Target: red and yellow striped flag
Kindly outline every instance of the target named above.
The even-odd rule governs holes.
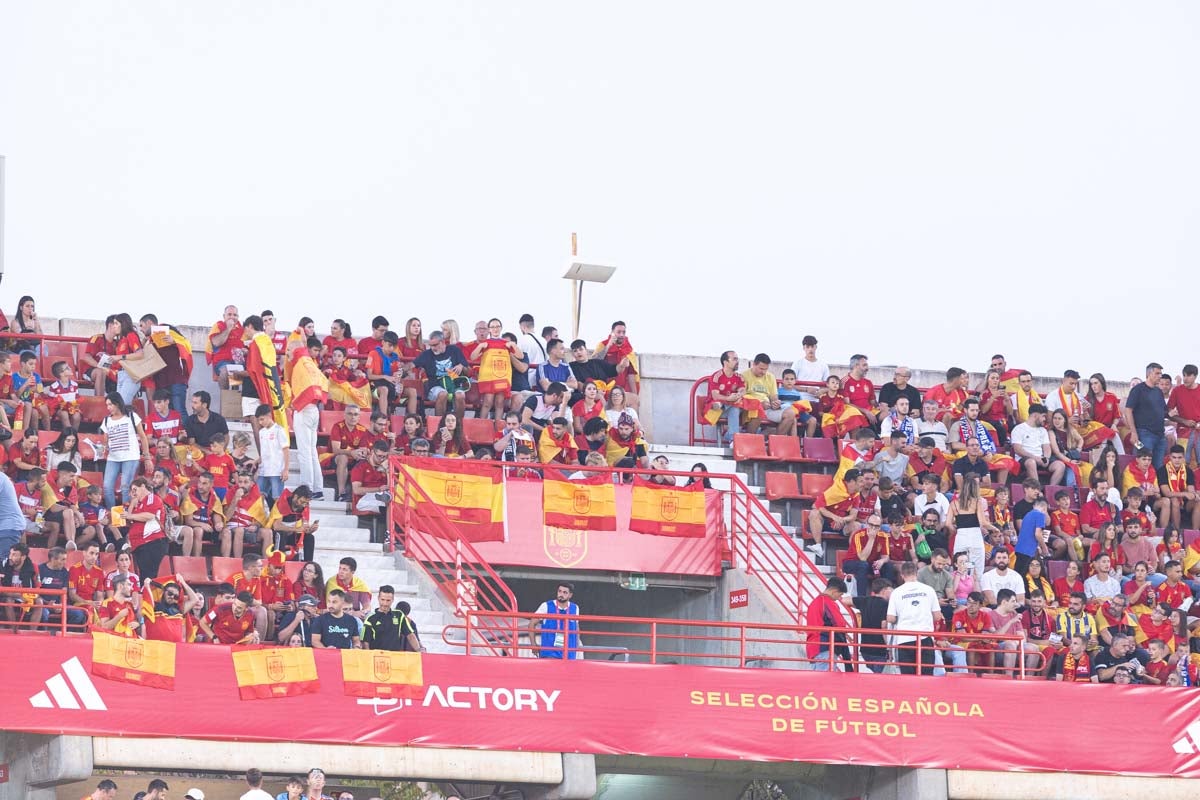
[[[501,471],[486,464],[459,459],[410,458],[400,460],[400,468],[425,492],[432,504],[438,507],[444,515],[457,525],[459,530],[469,542],[504,541],[504,494]],[[424,514],[437,514],[424,499],[415,500],[415,512],[418,517]],[[398,480],[395,501],[404,503],[406,494]],[[431,526],[430,533],[436,532],[436,526]]]
[[[656,484],[638,477],[633,483],[630,528],[634,532],[656,535],[691,538],[702,538],[706,533],[706,497],[703,484],[698,482],[687,487],[673,487]]]
[[[611,476],[606,474],[596,475],[578,480],[567,480],[562,474],[548,469],[543,480],[544,525],[577,530],[616,531],[615,488]]]
[[[313,651],[309,648],[287,648],[233,647],[231,651],[240,698],[244,700],[292,696],[315,693],[320,689]]]
[[[93,635],[92,674],[108,679],[161,689],[174,690],[176,647],[175,642],[136,639],[95,631]]]
[[[341,659],[345,694],[349,696],[376,698],[417,698],[421,696],[423,687],[422,662],[420,653],[377,650],[359,650],[347,649],[341,651]]]

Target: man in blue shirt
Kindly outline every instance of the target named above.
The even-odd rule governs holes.
[[[1125,421],[1129,429],[1134,432],[1134,449],[1144,448],[1152,452],[1154,466],[1159,469],[1163,466],[1167,448],[1164,422],[1167,415],[1166,399],[1158,384],[1164,370],[1160,364],[1152,362],[1146,366],[1146,380],[1132,388],[1128,395],[1123,413]]]
[[[0,557],[6,557],[11,547],[20,540],[25,531],[27,521],[21,510],[12,481],[4,473],[0,472]]]
[[[1050,556],[1044,532],[1048,527],[1048,505],[1045,498],[1040,498],[1033,504],[1033,509],[1024,515],[1015,549],[1016,557],[1015,569],[1020,575],[1024,576],[1032,559],[1040,555],[1044,558]]]

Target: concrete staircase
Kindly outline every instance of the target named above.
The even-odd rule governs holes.
[[[422,591],[420,587],[427,584],[411,571],[420,569],[401,554],[385,552],[383,545],[372,543],[370,528],[360,527],[358,518],[351,514],[347,503],[333,501],[334,489],[324,489],[326,500],[314,501],[310,508],[311,519],[320,521],[320,527],[316,533],[314,559],[321,567],[327,580],[336,574],[339,562],[343,557],[350,556],[356,560],[358,567],[356,574],[363,579],[374,595],[381,585],[391,585],[396,591],[396,601],[407,601],[412,607],[412,618],[418,629],[422,643],[430,653],[462,654],[462,650],[445,644],[442,637],[443,628],[454,621],[453,611],[438,594],[430,595]],[[284,484],[292,489],[300,483],[298,470],[294,468]],[[298,461],[294,450],[289,463],[296,465]]]

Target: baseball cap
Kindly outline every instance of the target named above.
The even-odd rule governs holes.
[[[316,606],[318,602],[316,597],[307,594],[300,597],[297,601],[297,606]]]
[[[185,800],[205,800],[205,793],[198,788],[190,788],[185,795]]]

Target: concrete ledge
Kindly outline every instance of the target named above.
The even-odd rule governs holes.
[[[252,766],[270,764],[273,772],[303,774],[315,765],[322,765],[332,775],[347,777],[476,781],[500,783],[530,783],[558,785],[564,782],[564,757],[557,753],[343,745],[339,746],[319,744],[239,742],[231,748],[228,742],[181,739],[96,737],[92,740],[95,765],[115,769],[166,769],[189,772],[240,772]]]
[[[947,774],[948,798],[960,800],[1043,800],[1054,797],[1074,797],[1092,800],[1122,800],[1133,797],[1153,798],[1157,800],[1190,800],[1196,796],[1196,786],[1188,780],[1173,778],[1150,778],[1068,773],[1040,773],[1018,772],[999,773],[982,771],[950,770]]]

